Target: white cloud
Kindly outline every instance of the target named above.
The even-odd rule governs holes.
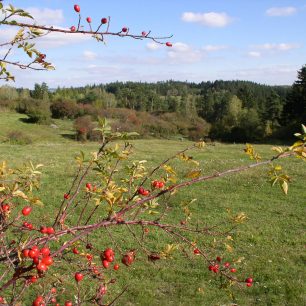
[[[298,48],[302,47],[298,44],[288,43],[283,43],[275,44],[271,43],[267,43],[265,44],[254,46],[258,49],[270,51],[287,51]]]
[[[269,16],[273,17],[276,16],[289,16],[293,15],[297,12],[297,8],[293,7],[273,7],[266,10],[266,15]]]
[[[228,48],[228,46],[222,45],[205,45],[207,46],[203,46],[202,49],[203,51],[210,52],[214,52],[226,49]]]
[[[19,22],[29,23],[32,24],[34,23],[42,25],[59,25],[63,23],[64,22],[64,18],[63,11],[60,9],[56,9],[42,8],[42,9],[34,7],[31,7],[23,9],[27,12],[34,18],[34,20],[27,17],[21,17],[19,16],[13,17],[9,20],[13,19]],[[0,17],[2,16],[0,12]]]
[[[252,51],[248,52],[248,54],[249,57],[257,58],[261,57],[262,53],[261,55],[261,52],[255,51]]]
[[[149,42],[148,44],[147,42],[146,48],[151,51],[154,51],[160,49],[161,45],[157,43],[153,42]]]
[[[83,53],[83,55],[86,60],[90,60],[91,61],[97,59],[98,56],[99,55],[94,52],[87,50],[86,49]]]
[[[46,25],[58,25],[63,23],[64,22],[64,18],[63,11],[60,9],[54,9],[45,8],[41,9],[33,7],[24,10],[28,11],[34,18],[36,23]]]
[[[182,20],[186,22],[192,22],[199,23],[205,26],[212,27],[224,27],[228,25],[232,22],[233,18],[230,17],[230,16],[223,12],[219,13],[215,12],[201,13],[188,12],[184,12],[182,16]]]
[[[187,44],[180,42],[176,42],[178,43],[174,43],[172,49],[171,47],[171,51],[168,51],[168,57],[171,61],[173,63],[192,63],[200,61],[203,57],[204,55],[202,51],[201,53],[201,50],[194,48],[191,46]]]

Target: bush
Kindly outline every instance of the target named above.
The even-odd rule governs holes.
[[[78,106],[74,101],[68,100],[58,100],[52,104],[50,108],[52,115],[53,118],[63,119],[66,118],[73,119],[77,117],[79,115],[80,111],[79,107]]]
[[[23,132],[19,131],[10,131],[6,136],[6,142],[8,142],[11,144],[24,145],[31,144],[32,142],[31,138],[24,134]]]
[[[51,121],[51,115],[50,106],[49,102],[42,100],[27,99],[25,100],[21,100],[17,108],[18,112],[27,114],[29,118],[29,121],[33,123],[44,124],[49,124]]]
[[[86,115],[87,116],[78,117],[75,121],[74,125],[76,132],[77,140],[81,141],[85,141],[91,138],[93,138],[93,130],[95,126],[90,116]]]

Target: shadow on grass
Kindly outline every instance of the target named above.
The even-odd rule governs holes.
[[[76,134],[61,134],[61,135],[63,138],[72,140],[77,141],[77,137]]]

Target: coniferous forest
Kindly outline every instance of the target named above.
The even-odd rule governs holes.
[[[52,124],[52,118],[73,120],[77,138],[81,140],[98,140],[94,128],[98,117],[104,117],[109,118],[113,127],[119,131],[136,131],[143,137],[161,137],[165,138],[180,137],[192,139],[207,139],[231,142],[262,142],[274,140],[282,140],[291,135],[306,118],[306,65],[297,72],[297,79],[292,86],[273,86],[263,85],[248,81],[222,81],[194,83],[177,81],[167,81],[154,83],[138,82],[117,82],[106,84],[97,84],[83,87],[50,89],[46,83],[36,84],[33,90],[4,86],[0,87],[0,110],[8,109],[27,114],[30,122],[41,124]]]

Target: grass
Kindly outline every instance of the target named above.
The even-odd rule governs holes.
[[[192,206],[193,218],[207,224],[216,224],[228,216],[227,208],[233,213],[244,212],[248,217],[248,221],[233,231],[233,252],[229,253],[224,247],[217,249],[215,254],[231,260],[245,257],[237,267],[240,275],[252,275],[255,280],[254,287],[247,289],[219,290],[217,281],[207,269],[207,264],[198,257],[193,256],[189,259],[177,253],[172,260],[149,263],[141,255],[130,269],[121,268],[116,274],[112,271],[112,277],[119,277],[113,288],[114,292],[120,292],[126,283],[130,286],[127,291],[118,301],[118,305],[230,305],[235,302],[239,305],[305,305],[305,255],[304,250],[305,240],[303,236],[305,229],[305,203],[306,199],[305,184],[306,178],[305,163],[293,158],[280,162],[292,178],[288,196],[283,195],[278,187],[271,188],[266,178],[267,168],[257,168],[250,171],[194,185],[177,194],[171,203],[173,211],[172,222],[178,223],[182,216],[177,204],[188,199],[197,198],[197,202]],[[0,160],[7,160],[13,166],[21,163],[26,160],[44,164],[42,187],[39,194],[45,204],[44,208],[34,213],[37,223],[51,221],[53,216],[49,214],[49,208],[58,206],[75,173],[74,157],[81,149],[88,154],[98,148],[96,143],[79,144],[65,135],[72,135],[72,124],[68,121],[56,121],[57,129],[25,123],[19,119],[25,116],[9,113],[0,113],[0,141],[10,130],[21,130],[33,140],[33,144],[23,146],[4,143],[0,144]],[[243,145],[233,145],[215,144],[193,154],[194,158],[200,161],[203,173],[212,173],[251,163],[243,152]],[[147,159],[149,165],[154,165],[173,153],[189,145],[189,141],[155,140],[134,140],[135,159]],[[167,238],[154,230],[149,233],[148,242],[153,251],[162,248],[169,242]],[[133,239],[121,228],[114,232],[121,245],[132,245]],[[271,157],[270,145],[256,145],[261,156]],[[95,233],[95,242],[103,248],[107,244],[108,238]],[[43,286],[39,284],[33,286],[33,295],[43,292]],[[73,275],[68,266],[66,271],[57,271],[70,279]],[[69,292],[63,294],[63,299],[66,295],[71,298]],[[212,243],[211,238],[207,238],[207,243]],[[31,305],[26,300],[24,305]]]

